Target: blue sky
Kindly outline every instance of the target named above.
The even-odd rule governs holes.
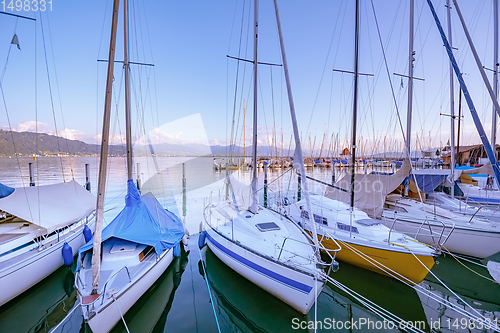
[[[237,62],[225,55],[237,56],[243,16],[242,57],[252,59],[252,42],[247,36],[249,1],[135,1],[131,2],[131,61],[154,63],[155,67],[132,68],[134,96],[133,101],[134,136],[141,137],[142,128],[149,130],[179,119],[197,114],[201,116],[208,142],[224,144],[230,139]],[[36,120],[40,132],[55,133],[54,117],[59,135],[94,143],[101,131],[106,65],[96,60],[107,59],[112,1],[71,1],[53,0],[52,11],[37,15],[37,23],[0,15],[0,63],[3,69],[9,53],[8,61],[2,83],[8,113],[1,101],[0,128],[9,130],[8,115],[12,129],[33,131]],[[281,18],[297,115],[305,149],[313,145],[318,149],[322,138],[338,137],[339,146],[345,146],[350,137],[352,102],[352,74],[333,73],[332,69],[353,71],[354,1],[289,1],[279,1]],[[449,138],[449,118],[438,113],[449,113],[448,60],[426,2],[416,0],[415,75],[426,81],[415,81],[412,144],[416,150],[443,145]],[[361,77],[358,126],[366,150],[394,149],[401,147],[401,135],[370,0],[362,0],[360,62],[360,71],[375,75]],[[402,123],[406,122],[406,80],[392,74],[408,72],[408,1],[373,0],[390,74]],[[288,148],[291,131],[283,75],[280,67],[259,66],[259,136],[261,143],[269,143],[275,129],[277,143]],[[478,74],[457,16],[453,13],[453,37],[456,55],[487,133],[491,132],[491,103]],[[491,1],[460,1],[461,8],[483,63],[488,68],[492,67],[493,22]],[[259,61],[281,64],[273,6],[271,0],[260,0]],[[240,84],[236,101],[237,136],[236,143],[242,145],[242,99],[246,106],[246,144],[250,145],[251,81],[251,65],[240,64]],[[115,64],[115,98],[113,115],[123,107],[123,88],[121,64]],[[465,103],[462,144],[479,143]],[[112,119],[112,135],[118,138],[123,134],[124,119]],[[120,15],[116,60],[123,60],[122,19]],[[433,1],[442,23],[446,27],[445,1]],[[19,36],[21,51],[9,45],[14,32]],[[188,126],[179,130],[188,141],[190,130]],[[48,66],[53,102],[50,98],[46,67]],[[38,100],[35,113],[35,66]],[[15,12],[33,18],[33,13]],[[458,84],[454,91],[458,105]],[[142,121],[143,108],[145,126],[139,125]]]

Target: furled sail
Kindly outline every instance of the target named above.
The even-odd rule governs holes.
[[[354,204],[356,208],[360,209],[373,217],[380,217],[382,213],[385,200],[387,195],[394,191],[404,180],[410,174],[410,163],[408,159],[405,159],[400,170],[393,174],[380,174],[376,173],[366,174],[355,174],[354,199]],[[350,203],[351,174],[348,173],[331,187],[327,187],[324,194],[328,198],[346,203]]]

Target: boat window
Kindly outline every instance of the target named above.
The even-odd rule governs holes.
[[[154,247],[150,246],[147,246],[139,255],[139,259],[141,263],[149,254],[153,253]]]
[[[337,222],[337,225],[338,229],[349,232],[350,231],[359,234],[359,232],[357,228],[353,226],[348,225],[343,223]]]
[[[264,222],[266,223],[261,223],[254,225],[262,232],[277,230],[280,230],[280,227],[274,222]]]
[[[314,215],[314,219],[316,223],[319,223],[324,225],[328,225],[328,223],[327,218],[320,216],[316,214],[312,214]],[[305,219],[309,219],[309,215],[308,211],[302,210],[301,213],[301,217]]]
[[[395,205],[394,210],[397,212],[409,213],[408,212],[404,207],[396,206]]]

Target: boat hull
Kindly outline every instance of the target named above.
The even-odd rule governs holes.
[[[134,304],[151,286],[164,272],[173,260],[173,249],[171,248],[163,253],[158,261],[157,261],[146,271],[140,276],[136,278],[122,290],[114,296],[115,300],[111,299],[107,299],[105,303],[97,309],[94,315],[87,319],[88,324],[94,333],[108,332],[120,321],[122,317]],[[82,305],[82,312],[87,313],[87,305]],[[100,298],[95,301],[101,303]]]
[[[207,243],[211,251],[223,262],[232,269],[248,280],[265,290],[303,314],[307,314],[321,291],[324,283],[313,276],[283,265],[275,261],[253,252],[235,243],[219,234],[213,229],[206,230],[207,238]]]
[[[337,240],[343,248],[337,254],[336,258],[347,263],[401,280],[413,284],[417,284],[421,282],[432,268],[435,262],[433,257],[405,252],[394,251],[365,246],[340,240]],[[333,250],[338,248],[338,245],[331,239],[324,238],[317,236],[325,248]]]
[[[71,247],[75,255],[79,248],[85,244],[85,240],[83,235],[84,223],[81,225],[71,230],[67,230],[65,236],[61,236],[59,241],[56,239],[52,241],[48,241],[42,249],[34,249],[7,260],[6,262],[0,264],[0,301],[0,306],[6,303],[30,288],[51,274],[64,264],[62,253],[62,248],[66,241]],[[87,225],[93,230],[95,224],[93,218]]]
[[[453,231],[451,226],[446,226],[443,233],[444,237],[450,235],[442,248],[447,251],[466,255],[479,258],[486,258],[496,253],[500,252],[500,231],[493,231],[477,229],[472,229],[474,222],[469,229],[457,225]],[[404,233],[422,242],[430,245],[434,245],[441,234],[443,227],[431,222],[431,233],[426,225],[419,230],[422,222],[410,221],[399,217],[393,229]],[[385,224],[389,227],[394,223],[390,220],[385,220]]]

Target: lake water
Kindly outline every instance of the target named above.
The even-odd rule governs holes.
[[[222,181],[226,171],[214,172],[212,158],[165,157],[155,159],[138,159],[142,192],[151,191],[165,207],[178,213],[182,218],[190,235],[188,251],[183,253],[124,317],[130,332],[246,332],[280,332],[313,331],[311,324],[317,323],[318,332],[338,331],[343,332],[366,332],[368,327],[377,332],[399,332],[398,328],[382,320],[390,313],[397,326],[401,319],[419,326],[423,332],[486,332],[480,321],[468,322],[467,313],[500,326],[500,286],[483,277],[491,277],[484,266],[442,255],[437,259],[432,271],[417,288],[407,286],[393,279],[340,262],[340,269],[330,276],[338,281],[337,285],[327,284],[308,316],[302,316],[283,303],[246,280],[230,269],[206,248],[199,250],[197,246],[197,235],[202,217],[201,212],[209,196],[215,197],[223,193]],[[84,323],[78,307],[74,308],[76,298],[73,269],[62,267],[46,279],[0,309],[0,332],[91,332]],[[81,184],[85,183],[85,164],[89,164],[93,194],[97,189],[98,157],[38,157],[35,166],[35,183],[39,185],[74,179]],[[106,193],[105,220],[109,223],[123,206],[126,187],[125,158],[111,157]],[[28,163],[34,163],[33,158],[13,158],[0,158],[0,183],[11,186],[26,186],[29,182]],[[269,201],[284,195],[293,200],[297,194],[297,183],[291,172],[269,170]],[[331,183],[331,169],[317,169],[309,170],[314,177]],[[242,180],[250,180],[249,172],[235,171],[235,175]],[[183,162],[187,194],[183,201],[182,187]],[[112,332],[126,332],[124,325],[120,322]],[[322,187],[315,183],[311,191],[321,193]],[[259,170],[259,177],[262,185],[263,172]],[[345,328],[347,321],[354,327]],[[138,170],[134,165],[134,177]]]

